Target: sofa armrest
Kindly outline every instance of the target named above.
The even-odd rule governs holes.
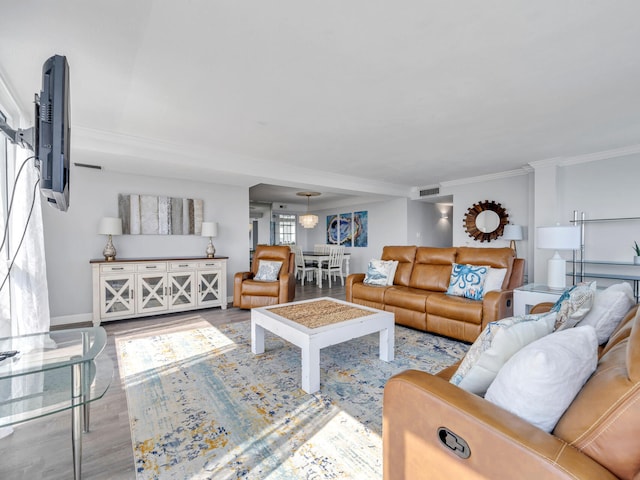
[[[383,468],[385,480],[416,479],[488,479],[503,478],[616,479],[611,473],[596,462],[561,440],[537,428],[516,416],[471,393],[465,391],[436,376],[413,370],[409,370],[390,378],[384,389],[383,424]],[[470,454],[465,460],[452,451],[458,444],[454,438],[463,439]],[[456,437],[439,432],[441,426],[453,433]],[[452,447],[444,446],[447,441]]]
[[[482,328],[483,328],[490,322],[513,316],[513,290],[499,290],[487,292],[484,296],[483,303]]]
[[[529,313],[534,314],[541,313],[545,313],[549,312],[554,305],[554,303],[552,302],[545,302],[534,305],[531,309]]]
[[[366,275],[363,273],[356,273],[348,275],[346,281],[345,286],[346,302],[352,302],[352,288],[354,283],[358,283],[363,282]]]
[[[278,280],[279,282],[279,292],[278,303],[287,303],[293,301],[294,299],[293,297],[295,293],[295,275],[290,273],[281,273]]]
[[[240,301],[242,289],[242,282],[253,277],[253,273],[249,271],[247,272],[239,272],[235,273],[234,278],[234,297],[233,304],[235,307],[239,307],[241,302]]]

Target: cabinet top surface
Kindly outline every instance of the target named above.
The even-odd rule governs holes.
[[[138,263],[143,262],[174,261],[190,261],[194,260],[199,261],[224,260],[228,259],[230,257],[222,256],[215,256],[214,258],[210,258],[199,256],[181,256],[179,257],[168,257],[146,258],[119,258],[113,261],[107,261],[104,259],[91,259],[90,262],[92,264],[104,264],[127,263],[134,262]]]

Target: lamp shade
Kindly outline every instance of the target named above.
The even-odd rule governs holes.
[[[537,247],[542,249],[565,250],[576,250],[580,248],[580,242],[581,238],[579,226],[559,226],[543,227],[537,227]]]
[[[523,240],[523,229],[521,225],[508,224],[504,226],[502,238],[505,240]]]
[[[118,217],[103,217],[99,223],[98,229],[98,233],[104,235],[122,235],[122,220]]]
[[[202,226],[201,235],[207,237],[216,237],[218,233],[218,226],[217,222],[202,222]]]

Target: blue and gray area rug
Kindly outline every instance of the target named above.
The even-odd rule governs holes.
[[[244,321],[215,328],[203,320],[191,322],[185,327],[155,335],[120,336],[116,339],[120,371],[126,390],[136,466],[137,479],[307,479],[382,478],[382,394],[386,380],[394,374],[409,368],[437,372],[463,356],[469,346],[458,342],[397,326],[395,360],[387,364],[378,358],[378,333],[321,350],[321,390],[315,394],[307,394],[300,387],[300,349],[267,332],[265,354],[254,356],[250,348],[250,321]]]

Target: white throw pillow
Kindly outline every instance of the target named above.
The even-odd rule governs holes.
[[[472,393],[483,396],[503,365],[521,348],[553,331],[556,313],[551,313],[527,315],[507,318],[489,323],[478,338],[470,348],[450,382]]]
[[[277,280],[282,265],[282,261],[259,260],[259,266],[258,271],[254,278],[257,281],[272,282]]]
[[[552,333],[528,345],[518,352],[505,364],[487,391],[485,399],[525,420],[547,432],[551,432],[560,418],[597,367],[597,352],[598,344],[595,329],[590,326],[583,326]]]
[[[632,287],[628,283],[625,282],[612,285],[604,290],[596,292],[592,309],[586,315],[578,324],[578,326],[590,325],[595,328],[598,338],[598,343],[601,345],[607,342],[613,332],[629,310],[635,303]]]
[[[391,286],[392,285],[393,285],[394,280],[396,271],[399,263],[399,261],[386,261],[390,264],[387,279],[387,285]]]
[[[487,291],[501,290],[503,284],[507,269],[505,268],[496,268],[490,267],[489,271],[485,280],[484,289],[484,293],[489,292]]]

